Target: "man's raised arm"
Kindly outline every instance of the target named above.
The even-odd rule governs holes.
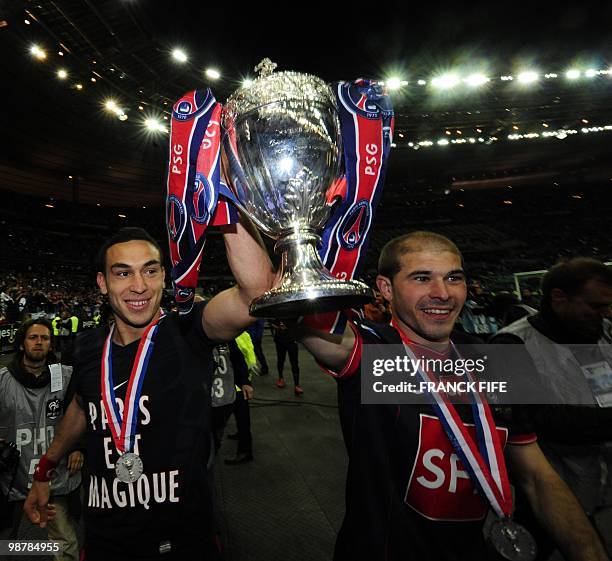
[[[49,499],[49,488],[50,472],[63,457],[67,453],[73,449],[85,431],[86,427],[86,416],[79,402],[79,397],[76,393],[67,409],[48,450],[41,458],[35,472],[33,484],[24,503],[23,509],[32,523],[37,524],[44,528],[47,522],[47,507]]]
[[[248,219],[241,215],[241,221],[237,224],[223,227],[224,239],[228,261],[237,285],[214,296],[204,309],[202,321],[205,333],[212,339],[218,341],[230,341],[257,319],[249,315],[249,305],[253,298],[261,295],[272,287],[275,279],[275,274],[269,257],[258,232]]]

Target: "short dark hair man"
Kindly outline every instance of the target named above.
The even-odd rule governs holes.
[[[216,554],[209,466],[212,462],[211,385],[213,366],[212,351],[217,342],[231,340],[253,320],[247,310],[252,298],[270,288],[273,278],[271,264],[258,236],[252,235],[241,223],[224,229],[228,260],[238,285],[215,296],[208,304],[197,304],[185,319],[174,313],[164,314],[160,307],[164,285],[164,269],[160,247],[141,229],[122,230],[103,245],[97,279],[101,293],[108,297],[114,320],[113,327],[94,330],[79,340],[75,354],[75,395],[53,444],[40,463],[25,509],[33,522],[45,525],[45,506],[48,500],[48,472],[76,438],[84,434],[88,453],[89,476],[85,514],[86,552],[88,561],[117,559],[214,559]]]
[[[353,322],[340,339],[305,328],[300,336],[303,344],[338,380],[340,416],[349,456],[345,518],[337,539],[335,561],[358,559],[399,561],[404,559],[475,560],[488,558],[482,532],[488,506],[483,494],[476,493],[476,487],[451,442],[436,410],[430,405],[366,405],[361,402],[360,365],[363,345],[387,343],[404,344],[411,349],[418,344],[440,354],[452,352],[451,342],[468,342],[453,328],[466,299],[467,285],[460,252],[451,240],[430,232],[416,232],[392,240],[383,250],[379,262],[378,289],[391,306],[392,315],[391,326]],[[602,547],[576,500],[542,454],[532,433],[514,415],[493,412],[491,433],[506,441],[505,457],[512,474],[512,481],[524,489],[542,521],[558,542],[564,553],[571,559],[606,559]],[[475,421],[470,407],[457,405],[456,410],[465,431]],[[495,459],[497,466],[505,466],[503,455]]]
[[[22,507],[32,481],[34,469],[40,458],[50,445],[66,407],[66,394],[72,371],[71,367],[58,364],[53,353],[53,330],[50,322],[44,318],[25,321],[20,327],[15,338],[17,351],[9,365],[0,369],[0,439],[15,442],[20,455],[15,471],[0,474],[0,485],[3,495],[7,496],[12,514],[7,516],[4,522],[10,526],[4,532],[13,539],[20,538],[17,534],[21,519]],[[49,525],[49,538],[61,541],[64,552],[60,559],[77,560],[79,551],[74,522],[69,514],[70,501],[65,498],[78,488],[81,480],[80,469],[83,463],[83,454],[79,451],[75,451],[57,465],[54,479],[51,485],[55,506],[55,516]]]
[[[612,346],[603,339],[605,321],[612,305],[612,269],[597,260],[580,257],[555,265],[543,276],[541,310],[537,314],[523,318],[500,330],[491,341],[497,344],[521,344],[528,355],[523,365],[530,364],[538,383],[544,388],[551,404],[531,406],[531,413],[544,453],[572,490],[599,529],[609,551],[612,551],[612,524],[609,513],[612,508],[612,452],[612,408],[596,401],[598,393],[605,393],[605,380],[612,378]],[[585,373],[591,371],[604,383],[594,392]]]

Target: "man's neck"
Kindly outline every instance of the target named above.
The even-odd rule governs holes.
[[[121,321],[115,321],[115,328],[113,336],[113,342],[122,346],[126,346],[141,338],[147,326],[141,327],[134,327],[126,324]]]
[[[401,332],[400,334],[404,340],[408,339],[411,343],[431,349],[439,353],[445,352],[449,348],[450,342],[450,338],[440,341],[433,341],[426,338],[414,331],[409,325],[404,322],[396,315],[393,316],[392,324]]]
[[[160,315],[160,311],[159,310],[147,325],[136,327],[128,324],[119,318],[116,318],[113,338],[113,342],[123,346],[127,346],[135,341],[140,340],[145,331],[152,323],[158,319]]]
[[[546,330],[545,335],[556,343],[565,344],[597,344],[600,336],[591,336],[587,335],[583,332],[574,330],[568,325],[563,320],[556,312],[549,307],[543,305],[539,315],[543,319]]]
[[[32,361],[28,359],[28,358],[24,356],[22,362],[23,369],[27,372],[33,375],[37,378],[41,375],[45,368],[46,364],[46,359],[41,361]]]

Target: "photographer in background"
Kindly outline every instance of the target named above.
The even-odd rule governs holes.
[[[8,365],[0,369],[0,489],[2,496],[0,527],[0,539],[16,539],[21,524],[23,502],[32,483],[32,474],[42,455],[46,452],[64,412],[68,384],[72,373],[71,367],[58,364],[53,353],[53,331],[51,323],[45,319],[35,319],[24,322],[16,334],[15,343],[18,350]],[[63,553],[58,559],[67,560],[77,560],[79,555],[75,526],[70,515],[72,503],[78,506],[78,490],[81,480],[80,470],[83,464],[82,452],[75,451],[54,470],[51,483],[52,498],[50,508],[56,512],[48,527],[50,539],[62,541]]]

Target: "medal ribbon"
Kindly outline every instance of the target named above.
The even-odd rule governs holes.
[[[394,120],[394,115],[390,99],[381,86],[375,81],[361,79],[353,82],[342,82],[332,85],[338,104],[344,157],[345,177],[331,187],[328,193],[328,205],[336,204],[324,230],[319,254],[326,268],[337,278],[350,280],[356,277],[364,260],[369,243],[370,232],[376,210],[382,191],[388,158],[391,148]],[[343,312],[331,312],[303,318],[305,324],[318,330],[334,333],[343,333],[347,319]]]
[[[510,517],[512,512],[512,495],[501,443],[489,405],[479,392],[470,392],[471,405],[477,433],[478,446],[474,441],[453,405],[444,393],[436,392],[428,392],[430,402],[442,424],[449,440],[468,472],[473,483],[487,500],[498,517]],[[417,371],[422,381],[437,383],[436,378],[430,373],[423,370],[419,367]],[[416,366],[418,362],[401,330],[399,330],[407,353]],[[469,371],[466,375],[470,382],[477,382]]]
[[[142,390],[142,386],[147,370],[149,361],[152,354],[156,334],[159,327],[159,321],[163,318],[163,314],[158,319],[148,326],[141,337],[128,382],[124,403],[123,418],[116,400],[112,370],[112,337],[116,326],[112,326],[104,344],[102,356],[101,375],[101,396],[115,446],[120,454],[133,451],[137,421],[138,405]]]

